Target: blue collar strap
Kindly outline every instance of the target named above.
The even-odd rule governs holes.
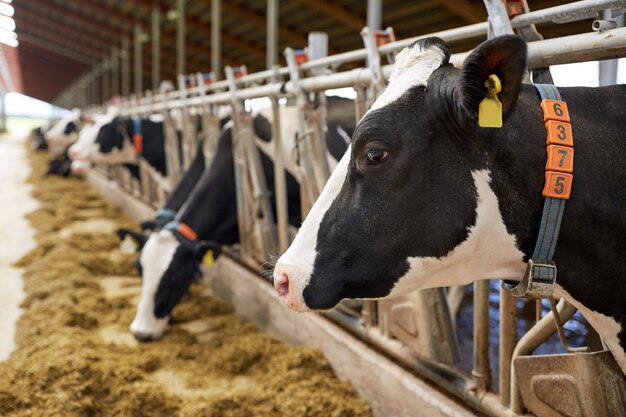
[[[174,218],[176,215],[176,211],[168,208],[159,208],[156,212],[156,218]]]
[[[546,298],[552,296],[556,280],[557,268],[552,260],[558,237],[566,200],[569,199],[573,180],[573,161],[574,153],[572,132],[567,105],[562,101],[559,93],[555,86],[548,84],[535,84],[542,99],[541,106],[544,112],[544,120],[547,132],[547,158],[544,189],[542,193],[545,199],[538,237],[532,257],[528,262],[527,270],[521,282],[503,281],[502,287],[508,290],[516,297],[533,298]]]

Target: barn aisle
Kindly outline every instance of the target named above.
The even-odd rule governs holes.
[[[31,196],[31,185],[26,183],[30,171],[24,142],[25,138],[8,135],[2,135],[0,139],[0,361],[7,360],[15,345],[15,324],[20,314],[19,306],[24,298],[22,278],[23,268],[16,268],[11,265],[36,246],[34,238],[34,231],[24,216],[37,208],[37,202]]]

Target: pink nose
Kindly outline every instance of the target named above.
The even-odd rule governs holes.
[[[283,273],[279,277],[274,280],[274,286],[277,291],[278,291],[280,297],[283,298],[287,296],[289,292],[289,279],[287,275]]]
[[[71,160],[73,160],[77,159],[78,153],[78,152],[72,149],[71,148],[68,152],[68,155]]]

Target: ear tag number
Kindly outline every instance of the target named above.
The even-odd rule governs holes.
[[[207,266],[211,266],[214,262],[214,257],[213,252],[210,248],[205,254],[202,259],[202,263]]]
[[[479,106],[478,123],[480,127],[495,128],[502,128],[502,105],[497,96],[497,94],[502,91],[501,80],[493,73],[484,84],[487,89],[486,97],[480,102]]]

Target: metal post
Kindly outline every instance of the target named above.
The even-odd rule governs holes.
[[[367,5],[367,25],[370,29],[375,30],[382,30],[382,0],[368,0]]]
[[[499,360],[499,387],[500,401],[502,405],[507,406],[510,404],[511,361],[517,337],[517,324],[516,301],[510,292],[500,287],[500,318],[499,331],[500,337]]]
[[[272,127],[272,134],[274,142],[274,153],[275,157],[274,164],[275,191],[278,239],[278,249],[280,253],[284,253],[287,249],[289,245],[289,229],[287,199],[287,190],[282,151],[282,142],[280,124],[280,109],[277,97],[271,97],[273,114]]]
[[[141,95],[143,90],[143,72],[142,53],[141,30],[141,24],[135,24],[134,29],[134,90],[136,95]]]
[[[0,132],[6,132],[6,122],[5,95],[3,91],[1,94],[0,92]]]
[[[152,90],[156,92],[158,89],[160,81],[160,72],[161,74],[160,65],[160,40],[160,12],[158,6],[155,5],[152,10],[151,18],[152,40]]]
[[[121,79],[122,83],[122,87],[121,92],[122,92],[122,96],[127,97],[130,95],[130,42],[128,36],[125,35],[122,39],[121,46],[122,75]]]
[[[473,319],[474,317],[473,360],[473,365],[472,374],[478,390],[485,391],[489,386],[490,373],[489,358],[489,292],[490,288],[488,280],[481,280],[474,283],[474,295],[473,299],[474,309]]]
[[[119,83],[120,78],[119,65],[119,48],[115,46],[111,48],[111,95],[115,96],[120,94]]]
[[[185,66],[186,52],[185,48],[186,26],[186,15],[185,4],[186,0],[177,0],[177,35],[177,74],[185,74]]]
[[[279,5],[278,0],[267,0],[267,47],[266,68],[270,69],[278,63],[278,23],[279,17],[278,13],[279,9]]]
[[[212,0],[211,3],[211,68],[216,81],[220,79],[221,69],[221,0]]]
[[[617,84],[617,80],[618,60],[614,59],[615,60],[599,61],[599,84],[600,86]],[[625,15],[622,15],[614,19],[617,23],[617,27],[623,27],[624,25]],[[603,10],[603,19],[608,20],[612,19],[611,10]]]
[[[107,73],[109,68],[110,63],[106,61],[102,63],[102,102],[104,103],[108,101],[111,96],[110,91],[110,75]],[[74,101],[74,107],[76,104],[74,99]]]

